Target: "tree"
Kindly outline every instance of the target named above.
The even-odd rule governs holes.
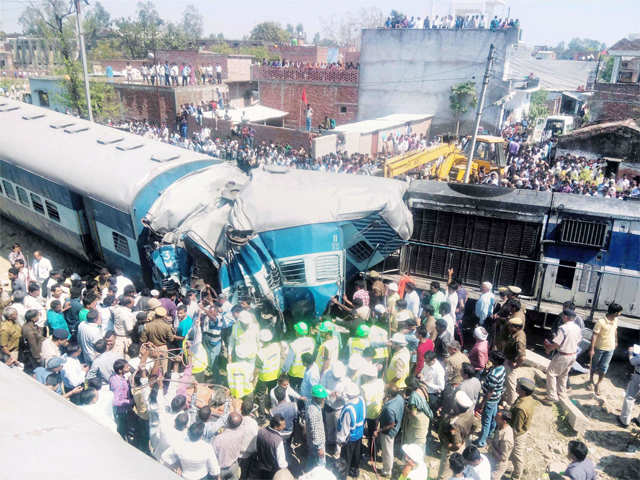
[[[547,104],[548,92],[545,90],[539,90],[532,93],[530,101],[529,115],[530,123],[535,125],[535,121],[539,118],[543,118],[548,116],[549,112]]]
[[[600,62],[600,68],[598,74],[598,81],[605,82],[612,82],[611,76],[613,71],[614,60],[614,56],[605,56],[601,57]]]
[[[456,120],[456,136],[459,136],[460,118],[471,109],[477,107],[477,97],[475,83],[471,81],[460,83],[451,87],[449,99],[450,101],[450,108]]]
[[[384,15],[378,8],[361,8],[359,11],[349,12],[339,15],[334,15],[328,18],[321,19],[323,39],[319,44],[326,46],[360,47],[361,29],[376,28],[382,25],[384,21]]]
[[[595,57],[606,48],[605,44],[597,40],[585,38],[574,38],[565,46],[565,42],[561,42],[553,49],[558,59],[573,59],[577,56],[587,54],[593,55]]]
[[[89,51],[95,48],[99,40],[109,35],[110,33],[112,22],[110,15],[102,5],[97,1],[84,15],[83,28],[87,50]]]
[[[275,22],[263,22],[258,24],[251,30],[250,37],[251,40],[255,40],[271,42],[279,44],[284,44],[289,42],[291,34],[283,29],[279,23]]]
[[[182,18],[181,26],[187,43],[193,48],[197,48],[199,40],[203,37],[203,26],[204,20],[202,15],[195,5],[190,4],[185,7]]]
[[[93,116],[96,122],[106,122],[110,120],[118,120],[122,118],[124,114],[124,107],[117,93],[112,85],[105,82],[93,81],[89,83]],[[82,96],[80,99],[79,105],[75,106],[70,93],[68,80],[65,79],[63,83],[64,88],[58,99],[66,107],[74,111],[79,111],[81,117],[87,118],[88,114],[87,110],[86,97]]]

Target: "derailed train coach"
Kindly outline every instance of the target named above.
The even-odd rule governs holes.
[[[406,200],[413,216],[414,225],[412,237],[401,251],[400,268],[410,274],[437,279],[447,279],[449,268],[466,284],[479,286],[482,281],[489,281],[496,285],[516,285],[522,289],[522,295],[540,309],[541,302],[549,302],[556,305],[569,300],[587,311],[605,310],[611,302],[623,305],[625,317],[640,317],[640,202],[565,194],[476,185],[451,184],[429,181],[413,181],[407,193]],[[625,326],[639,330],[640,322],[632,320]]]
[[[186,272],[195,270],[198,276],[216,280],[221,291],[230,296],[268,302],[279,312],[289,311],[296,317],[322,315],[333,296],[344,294],[345,280],[381,262],[385,257],[398,250],[411,234],[411,214],[402,200],[408,184],[374,177],[282,169],[253,170],[249,177],[231,165],[214,165],[177,180],[154,204],[143,221],[155,240],[155,249],[151,252],[157,276],[176,280]]]

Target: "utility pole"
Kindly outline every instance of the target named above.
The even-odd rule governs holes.
[[[484,76],[474,124],[474,128],[469,155],[467,161],[466,169],[464,179],[464,183],[468,183],[470,175],[477,140],[477,136],[483,111],[486,92],[489,83],[491,68],[493,63],[495,48],[493,44],[491,44]]]
[[[87,104],[89,121],[93,122],[92,104],[91,103],[90,88],[88,75],[84,37],[82,29],[80,0],[74,0],[76,11],[76,20],[77,34],[79,38],[80,50],[84,79],[86,100]]]

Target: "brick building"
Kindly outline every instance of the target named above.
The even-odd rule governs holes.
[[[285,126],[292,128],[299,128],[304,126],[304,118],[303,91],[305,91],[307,100],[311,105],[313,110],[313,126],[315,127],[324,122],[326,116],[335,119],[337,125],[348,123],[356,120],[358,107],[358,91],[359,71],[354,69],[349,70],[317,69],[305,69],[270,67],[253,65],[251,79],[258,82],[260,103],[266,106],[285,111],[289,113],[285,120]]]
[[[608,54],[614,58],[614,62],[610,79],[594,82],[594,94],[591,100],[591,108],[592,120],[600,122],[622,120],[629,118],[640,118],[640,39],[632,40],[624,38],[608,49]]]

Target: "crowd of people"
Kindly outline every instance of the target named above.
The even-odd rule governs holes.
[[[168,61],[149,64],[143,63],[139,68],[135,67],[128,63],[122,73],[129,83],[138,82],[153,85],[175,86],[206,85],[222,84],[223,76],[223,67],[219,64],[207,64],[193,65],[186,63],[181,63],[171,62]],[[113,76],[113,67],[107,66],[106,71],[107,77]]]
[[[422,19],[421,17],[408,16],[400,14],[398,15],[388,16],[384,24],[384,28],[389,29],[447,29],[451,30],[472,29],[489,29],[492,31],[504,30],[514,28],[519,28],[520,24],[518,19],[513,19],[495,16],[490,20],[483,15],[479,14],[472,15],[470,14],[464,16],[458,15],[457,16],[451,15],[442,16],[436,15],[432,17],[426,16]]]
[[[584,323],[570,302],[564,303],[560,321],[544,344],[547,353],[553,353],[547,372],[546,396],[522,370],[526,355],[525,312],[516,286],[495,288],[485,281],[478,300],[471,301],[467,289],[451,277],[445,286],[436,281],[421,293],[409,275],[392,282],[373,270],[357,278],[348,296],[334,297],[322,319],[280,317],[273,309],[241,300],[234,304],[208,286],[183,293],[169,287],[161,291],[138,288],[119,271],[102,270],[86,277],[56,266],[38,251],[29,263],[18,243],[9,252],[9,280],[0,293],[3,320],[0,326],[0,360],[10,367],[20,369],[87,412],[137,448],[191,480],[257,478],[357,478],[361,467],[372,467],[379,477],[424,480],[428,478],[498,480],[509,470],[513,480],[525,477],[525,457],[538,409],[567,397],[567,378],[580,349],[588,348],[591,360],[591,381],[596,395],[617,344],[617,319],[623,308],[614,303],[595,322],[590,342],[583,338]],[[562,475],[571,480],[594,480],[596,474],[585,443],[572,440],[568,446],[569,464]],[[632,409],[640,386],[640,353],[630,349],[629,360],[636,370],[627,391],[619,422],[626,427],[632,421]],[[425,454],[440,456],[439,471],[428,472]]]

